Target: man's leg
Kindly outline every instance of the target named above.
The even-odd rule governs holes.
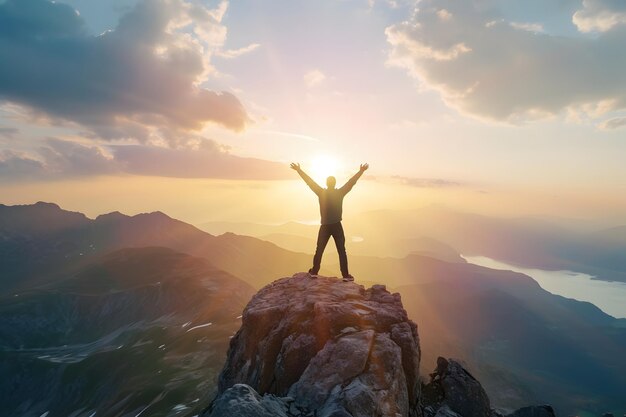
[[[336,246],[339,257],[340,265],[340,269],[343,277],[349,277],[347,256],[345,246],[345,236],[343,228],[341,222],[340,222],[333,225],[332,235]]]
[[[313,266],[309,272],[316,275],[319,271],[321,264],[322,256],[329,239],[330,239],[331,233],[329,225],[321,225],[318,234],[316,250],[313,260]]]

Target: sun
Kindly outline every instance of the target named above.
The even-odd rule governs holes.
[[[318,155],[311,160],[311,175],[317,182],[325,183],[326,178],[329,176],[337,176],[340,166],[339,161],[335,158],[329,155]]]

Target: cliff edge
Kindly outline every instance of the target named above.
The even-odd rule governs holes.
[[[425,385],[423,395],[419,376],[420,348],[417,327],[408,317],[399,294],[390,294],[383,285],[375,285],[369,289],[357,284],[327,277],[311,278],[307,273],[297,273],[293,277],[280,279],[264,287],[253,297],[244,310],[241,327],[231,341],[226,362],[220,376],[217,396],[204,415],[212,417],[236,416],[241,417],[365,417],[378,416],[427,417],[434,416],[493,417],[499,415],[489,407],[489,399],[481,386],[458,362],[442,358],[431,382]]]

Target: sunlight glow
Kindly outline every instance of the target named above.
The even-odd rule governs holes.
[[[312,159],[310,164],[311,168],[311,175],[313,179],[317,181],[321,184],[325,184],[326,178],[329,176],[338,176],[340,168],[340,164],[338,160],[332,156],[323,154],[324,155],[318,155]]]

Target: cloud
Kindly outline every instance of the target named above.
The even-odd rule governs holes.
[[[499,3],[486,0],[463,2],[451,0],[423,0],[413,15],[405,21],[386,28],[387,40],[391,47],[388,61],[390,65],[403,68],[426,87],[438,91],[447,105],[465,114],[482,119],[515,123],[550,117],[569,110],[582,111],[586,108],[598,108],[597,103],[611,103],[611,107],[604,109],[606,113],[626,108],[626,56],[623,52],[626,41],[626,30],[613,29],[596,37],[585,36],[581,34],[567,37],[542,32],[543,27],[515,24],[504,19],[504,13],[497,9]],[[455,18],[442,21],[438,12],[444,8]]]
[[[411,6],[420,1],[421,0],[385,0],[381,1],[377,0],[367,0],[368,8],[371,9],[377,4],[382,4],[392,9],[397,9],[402,7]]]
[[[544,29],[542,25],[538,23],[518,22],[510,22],[511,27],[512,27],[516,29],[525,30],[531,32],[544,32]]]
[[[14,138],[19,132],[19,129],[11,127],[0,127],[0,137],[2,137],[10,139]]]
[[[436,13],[440,20],[445,21],[449,20],[452,18],[452,14],[447,10],[445,9],[441,9],[436,12]]]
[[[0,99],[31,108],[36,112],[83,126],[93,134],[109,139],[132,138],[146,141],[156,138],[171,140],[182,132],[199,131],[206,123],[214,123],[235,131],[242,130],[250,120],[241,102],[232,93],[211,91],[201,86],[211,74],[210,57],[223,49],[227,29],[220,23],[228,4],[224,1],[214,10],[185,0],[143,0],[119,20],[116,28],[95,37],[87,33],[84,22],[78,13],[68,5],[44,0],[7,0],[0,4],[0,72]]]
[[[326,80],[326,76],[323,72],[318,69],[313,69],[304,74],[303,78],[305,83],[307,87],[311,88],[320,84]]]
[[[606,130],[614,130],[620,128],[626,127],[626,117],[616,117],[603,122],[599,125],[600,128]]]
[[[218,51],[217,56],[227,59],[237,58],[238,57],[254,51],[261,45],[257,43],[253,43],[249,45],[241,48],[235,49],[231,49],[223,51]]]
[[[254,158],[247,158],[231,154],[228,148],[211,140],[206,140],[196,143],[196,149],[185,148],[177,149],[146,145],[115,145],[104,147],[83,144],[72,141],[53,138],[47,138],[34,154],[30,155],[6,150],[0,152],[0,173],[5,181],[25,179],[51,180],[99,175],[116,175],[125,174],[185,178],[200,178],[258,180],[274,180],[291,178],[290,172],[286,164]]]
[[[465,185],[459,182],[445,179],[437,178],[424,178],[408,177],[395,175],[391,177],[395,182],[414,187],[423,188],[440,188],[457,187],[461,187]]]
[[[626,2],[623,0],[583,0],[583,8],[574,13],[572,20],[573,22],[581,32],[594,32],[592,31],[605,32],[611,30],[616,26],[626,24]]]

